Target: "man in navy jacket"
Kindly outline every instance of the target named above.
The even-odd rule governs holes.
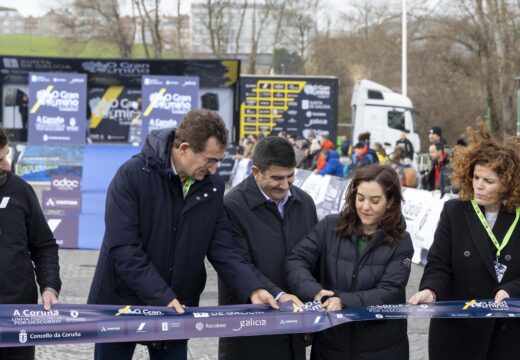
[[[133,157],[120,167],[110,185],[107,196],[105,218],[105,233],[98,263],[88,298],[89,304],[120,304],[160,306],[169,306],[182,314],[184,306],[198,306],[200,295],[205,285],[206,275],[204,261],[205,255],[242,302],[268,303],[277,308],[274,298],[266,291],[250,264],[233,249],[232,237],[223,207],[224,183],[216,173],[219,162],[223,159],[227,138],[227,131],[221,117],[215,112],[204,110],[194,110],[187,114],[177,129],[166,129],[153,132],[149,135],[141,153]],[[148,343],[149,356],[154,359],[187,359],[187,340]],[[136,342],[122,343],[96,344],[95,359],[131,359],[136,346]]]

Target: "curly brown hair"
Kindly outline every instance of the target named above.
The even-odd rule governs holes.
[[[381,186],[384,192],[389,206],[385,212],[380,222],[379,230],[382,230],[386,235],[385,241],[392,246],[396,245],[405,230],[401,222],[401,204],[403,200],[401,190],[400,182],[397,174],[394,169],[387,165],[371,164],[356,170],[347,189],[345,206],[340,214],[340,220],[335,230],[337,235],[348,238],[361,233],[360,227],[361,223],[356,210],[356,197],[359,186],[361,182],[366,182],[375,181]]]
[[[501,186],[500,196],[504,206],[509,211],[513,211],[520,206],[520,139],[517,137],[511,137],[502,143],[497,140],[492,138],[486,125],[481,120],[479,123],[479,129],[468,128],[467,132],[469,136],[470,141],[468,146],[454,146],[454,155],[450,163],[453,170],[450,176],[453,185],[459,189],[458,195],[461,200],[469,200],[474,196],[473,181],[474,170],[476,165],[484,166],[494,171],[500,180]]]

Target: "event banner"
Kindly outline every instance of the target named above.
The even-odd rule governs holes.
[[[39,73],[31,72],[29,76],[29,117],[28,140],[30,144],[84,144],[86,131],[86,102],[87,78],[85,74],[65,73]]]
[[[172,76],[142,76],[142,144],[145,144],[146,135],[151,131],[164,128],[174,128],[178,126],[184,115],[191,110],[199,108],[199,79],[196,77]]]
[[[61,175],[81,176],[83,168],[84,145],[63,145],[59,146],[55,145],[32,145],[28,144],[20,155],[16,164],[15,173],[27,181],[44,182],[51,181],[52,176]]]
[[[42,208],[48,224],[52,231],[58,245],[63,248],[78,248],[79,213],[81,212],[81,177],[72,175],[57,175],[51,177],[51,189],[42,191]]]
[[[280,310],[273,310],[265,305],[244,305],[186,308],[185,314],[178,314],[170,308],[157,307],[95,305],[77,305],[57,304],[49,311],[44,311],[42,305],[0,305],[0,347],[8,347],[38,345],[135,341],[150,341],[213,337],[265,335],[296,333],[311,333],[354,321],[390,320],[412,318],[511,318],[520,317],[520,299],[508,299],[496,305],[493,300],[479,300],[438,302],[418,305],[402,304],[374,305],[362,308],[354,308],[326,313],[318,302],[307,303],[303,309],[289,302],[280,305]]]
[[[318,134],[329,135],[331,139],[335,139],[338,108],[338,79],[334,77],[317,77],[295,76],[291,77],[269,76],[242,76],[239,83],[240,119],[240,138],[253,134],[263,133],[267,135],[276,135],[281,131],[300,136],[307,137],[311,130]]]
[[[114,85],[107,87],[91,87],[88,91],[88,105],[87,114],[90,120],[89,137],[93,142],[128,142],[130,125],[141,121],[141,88],[130,88],[120,85]]]

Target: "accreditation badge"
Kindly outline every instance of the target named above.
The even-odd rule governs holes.
[[[496,259],[494,262],[494,266],[498,282],[500,283],[507,269],[507,266],[498,262]]]

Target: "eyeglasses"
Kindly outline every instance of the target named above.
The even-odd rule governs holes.
[[[224,159],[220,159],[208,157],[203,156],[203,160],[204,159],[206,163],[205,166],[209,168],[210,167],[212,167],[216,165],[218,167],[220,167],[223,160]]]

